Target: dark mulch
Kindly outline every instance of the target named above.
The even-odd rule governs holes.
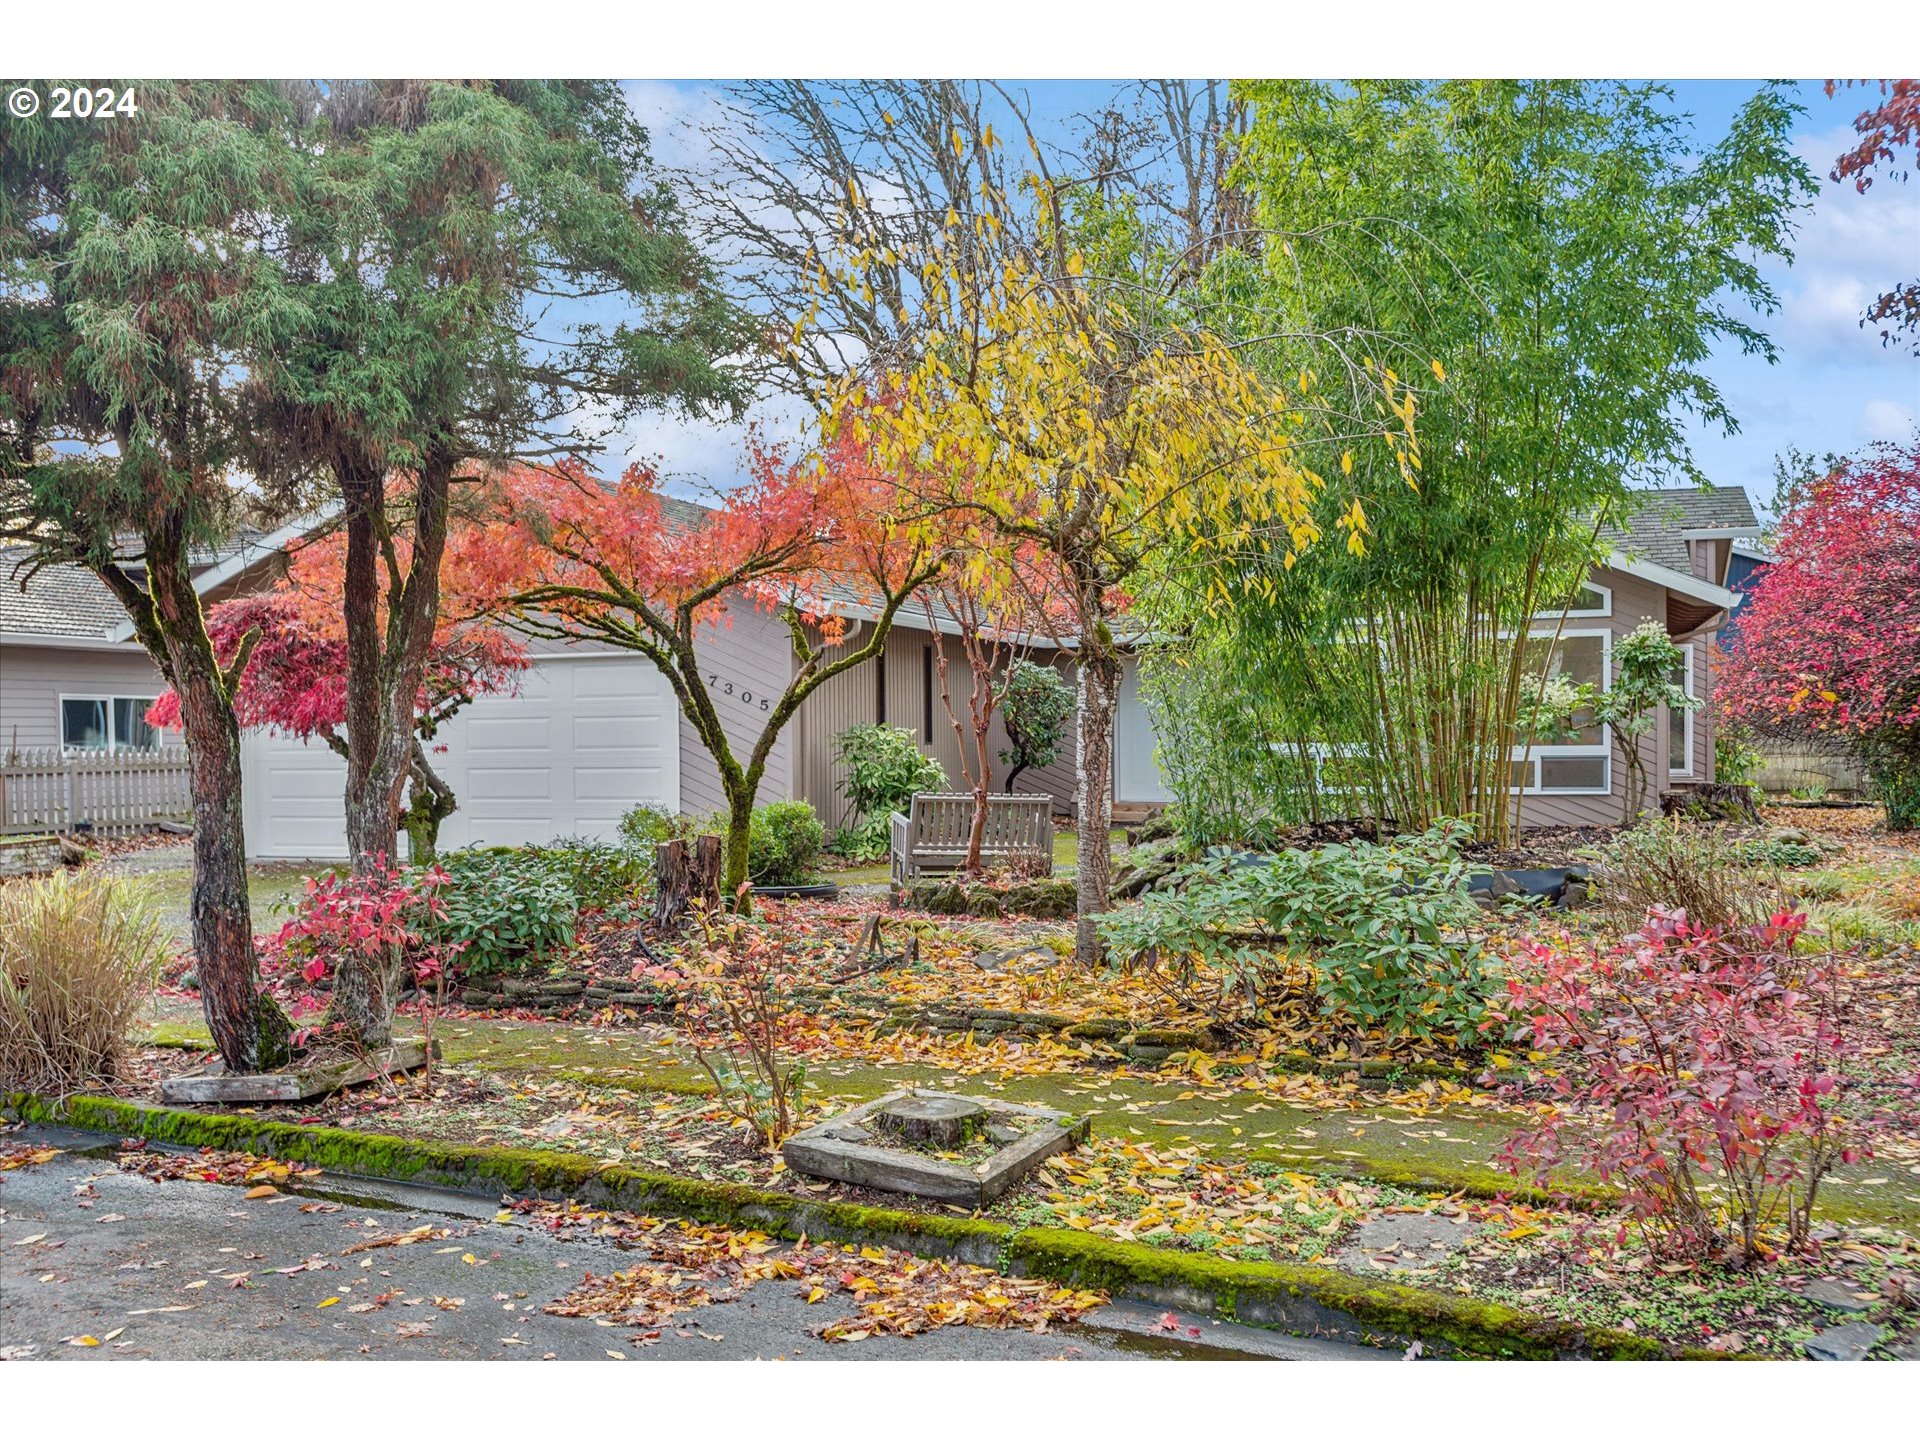
[[[1554,826],[1526,830],[1515,845],[1499,849],[1486,842],[1476,842],[1463,848],[1462,855],[1471,862],[1496,869],[1553,868],[1582,863],[1586,857],[1581,853],[1610,842],[1621,833],[1620,826]]]

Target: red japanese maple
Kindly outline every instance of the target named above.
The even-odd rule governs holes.
[[[472,553],[476,590],[496,595],[511,624],[531,635],[611,644],[644,655],[667,677],[688,720],[715,763],[728,804],[726,889],[744,897],[749,820],[772,747],[800,704],[823,683],[878,654],[902,604],[942,566],[943,546],[903,485],[871,463],[861,445],[844,436],[821,454],[796,461],[757,443],[749,449],[747,479],[707,510],[671,505],[651,468],[634,466],[610,486],[576,468],[522,469],[502,478],[501,502]],[[729,730],[741,729],[737,694],[724,717],[695,643],[751,607],[777,615],[789,636],[792,666],[749,705],[742,757]],[[851,621],[865,622],[856,638]]]
[[[1816,484],[1788,516],[1777,538],[1775,558],[1740,608],[1737,636],[1720,668],[1715,697],[1723,721],[1770,733],[1826,735],[1861,745],[1887,794],[1894,823],[1917,819],[1920,766],[1920,440],[1902,447],[1879,445]]]
[[[223,664],[230,665],[245,646],[250,655],[234,698],[235,715],[244,728],[271,729],[303,739],[319,739],[346,755],[347,681],[346,636],[339,605],[345,544],[338,534],[327,534],[292,549],[286,576],[271,590],[226,601],[210,611],[208,629]],[[450,541],[443,567],[441,609],[415,704],[414,796],[406,817],[418,860],[431,852],[440,823],[458,803],[427,757],[438,727],[480,696],[513,692],[528,661],[519,638],[476,613],[483,608],[473,588],[481,579],[472,556],[482,537],[468,526]],[[169,690],[149,709],[149,722],[169,729],[179,724],[178,698]]]

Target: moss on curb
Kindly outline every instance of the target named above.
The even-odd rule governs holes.
[[[432,1185],[493,1196],[503,1192],[575,1199],[713,1224],[748,1226],[779,1236],[881,1244],[1151,1300],[1211,1311],[1252,1325],[1399,1345],[1418,1338],[1430,1349],[1496,1358],[1661,1358],[1670,1353],[1652,1339],[1531,1316],[1502,1305],[1313,1266],[1266,1262],[1232,1262],[1051,1228],[1022,1229],[987,1220],[930,1215],[800,1197],[744,1185],[669,1175],[559,1152],[465,1145],[150,1106],[106,1097],[76,1096],[61,1101],[17,1093],[6,1098],[6,1112],[22,1120],[71,1126],[173,1144],[241,1150],[314,1165],[338,1174]]]

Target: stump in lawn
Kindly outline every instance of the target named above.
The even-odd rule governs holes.
[[[986,1110],[979,1103],[956,1097],[939,1097],[914,1095],[897,1100],[874,1113],[871,1123],[908,1144],[928,1145],[941,1150],[960,1149],[986,1127]]]
[[[723,856],[720,836],[699,836],[690,848],[686,841],[674,840],[657,846],[655,854],[656,900],[653,917],[654,928],[664,932],[677,928],[696,899],[703,902],[709,914],[717,911],[720,903]]]

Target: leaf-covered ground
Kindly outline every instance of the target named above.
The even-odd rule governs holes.
[[[1828,1241],[1816,1256],[1780,1260],[1755,1272],[1655,1264],[1615,1216],[1491,1199],[1507,1181],[1492,1157],[1528,1114],[1476,1079],[1505,1067],[1497,1049],[1449,1076],[1417,1065],[1459,1057],[1363,1044],[1404,1067],[1369,1084],[1327,1062],[1355,1058],[1348,1040],[1329,1034],[1305,1000],[1208,1049],[1177,1049],[1158,1064],[1128,1058],[1100,1035],[944,1033],[902,1020],[904,1013],[987,1011],[1118,1022],[1135,1030],[1201,1030],[1209,1011],[1151,974],[1086,973],[1071,966],[1065,925],[888,917],[885,960],[858,945],[870,905],[792,903],[767,910],[820,992],[790,1018],[782,1048],[808,1065],[808,1124],[896,1087],[935,1086],[1065,1109],[1094,1119],[1095,1138],[998,1201],[995,1216],[1234,1259],[1302,1261],[1507,1301],[1528,1310],[1741,1353],[1794,1353],[1813,1329],[1864,1314],[1891,1346],[1912,1342],[1920,1212],[1920,1104],[1894,1108],[1871,1162],[1836,1173],[1822,1194]],[[586,1009],[563,1019],[444,1012],[435,1029],[448,1057],[432,1078],[337,1096],[310,1107],[260,1107],[264,1117],[321,1121],[424,1137],[551,1148],[686,1173],[913,1208],[918,1203],[791,1175],[715,1102],[680,1033],[669,1023]],[[1861,826],[1864,812],[1796,810],[1767,818],[1824,834],[1842,847],[1822,864],[1781,876],[1814,910],[1813,932],[1849,952],[1849,1007],[1888,1098],[1920,1067],[1920,845]],[[638,1304],[678,1272],[607,1282],[580,1304]],[[178,1050],[147,1049],[127,1091],[144,1095],[160,1075],[194,1061]],[[585,952],[611,973],[630,963],[630,935],[611,926]],[[200,1033],[191,1001],[175,996],[163,1011],[175,1039]]]

